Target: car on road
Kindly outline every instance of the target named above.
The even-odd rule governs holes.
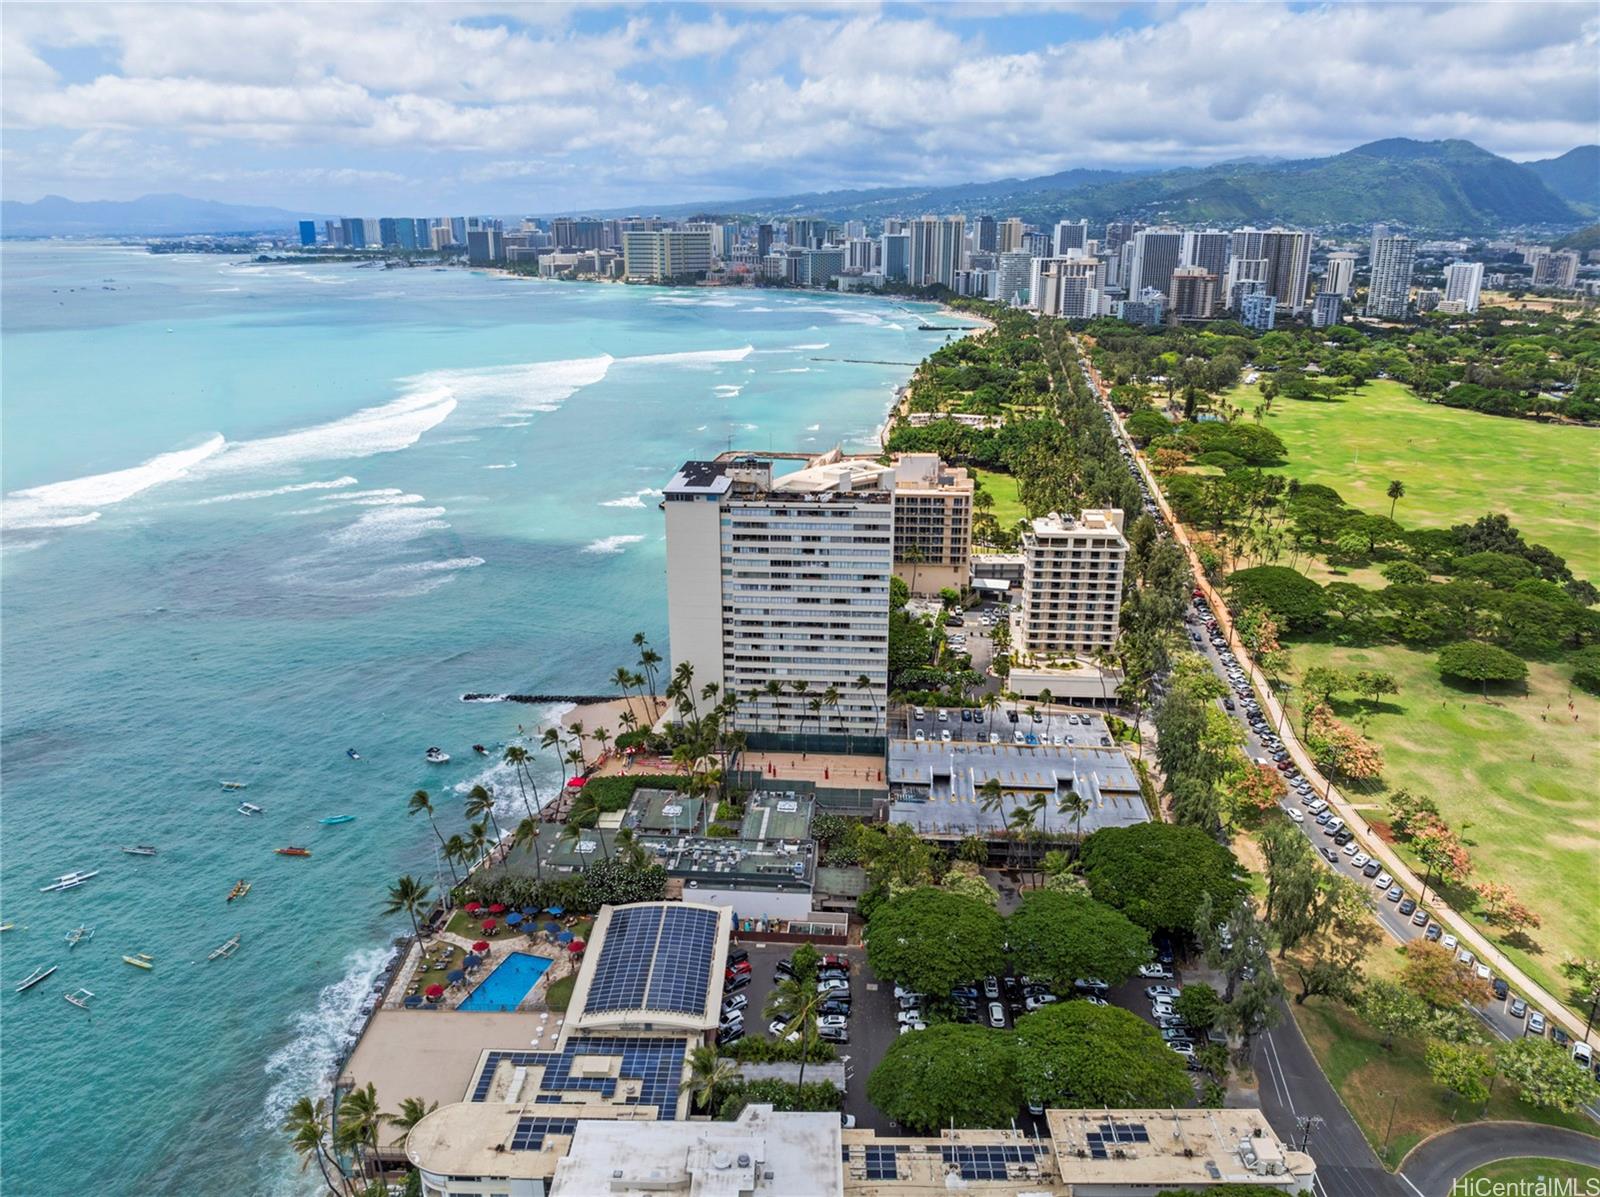
[[[1088,992],[1103,996],[1109,989],[1109,984],[1100,978],[1077,978],[1073,984],[1074,989],[1083,992]]]
[[[989,1002],[987,1010],[989,1023],[993,1028],[1004,1028],[1006,1024],[1006,1015],[1004,1005],[998,1001]]]
[[[1182,987],[1170,985],[1154,985],[1145,988],[1145,995],[1152,1000],[1167,999],[1174,999],[1182,993]]]
[[[1531,1011],[1527,1018],[1527,1035],[1543,1036],[1546,1028],[1546,1022],[1544,1014],[1539,1011]]]
[[[1507,1009],[1508,1014],[1512,1017],[1519,1020],[1525,1017],[1527,1010],[1527,1005],[1524,999],[1514,995],[1510,1000]]]
[[[1375,888],[1386,890],[1393,885],[1393,879],[1390,874],[1385,871],[1380,871],[1374,882]]]
[[[1319,849],[1321,854],[1329,863],[1337,865],[1339,862],[1339,854],[1335,848],[1324,846]]]
[[[896,999],[912,996],[920,997],[921,995],[907,987],[897,984],[893,987],[893,992]]]

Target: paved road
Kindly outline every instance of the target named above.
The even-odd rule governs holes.
[[[1600,1139],[1562,1128],[1520,1123],[1482,1123],[1465,1126],[1436,1136],[1415,1147],[1401,1163],[1401,1174],[1420,1197],[1451,1197],[1451,1183],[1474,1169],[1497,1160],[1520,1157],[1550,1158],[1600,1167]]]

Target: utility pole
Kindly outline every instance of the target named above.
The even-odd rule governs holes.
[[[1325,1124],[1325,1120],[1320,1116],[1313,1115],[1309,1116],[1297,1116],[1296,1121],[1296,1127],[1302,1133],[1299,1148],[1302,1152],[1307,1151],[1310,1137],[1312,1132],[1321,1129]]]
[[[1382,1151],[1386,1154],[1392,1132],[1392,1127],[1400,1094],[1398,1090],[1393,1096],[1390,1113],[1387,1122]],[[1380,1089],[1379,1094],[1380,1098],[1387,1095]]]

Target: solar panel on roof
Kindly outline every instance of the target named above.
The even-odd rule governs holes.
[[[649,962],[654,951],[664,911],[662,907],[623,907],[615,910],[607,928],[585,1006],[586,1011],[627,1010],[641,1008],[650,974]]]
[[[870,1145],[865,1148],[865,1179],[874,1180],[893,1180],[898,1178],[897,1155],[903,1148],[897,1145]]]
[[[714,911],[669,907],[665,911],[659,939],[652,959],[648,986],[643,1003],[646,1008],[694,1014],[702,1014],[706,1007],[710,965],[715,946],[719,917]]]

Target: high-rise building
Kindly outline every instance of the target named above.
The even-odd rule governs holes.
[[[1446,268],[1444,298],[1449,301],[1462,303],[1461,311],[1467,313],[1476,312],[1479,307],[1484,268],[1482,262],[1453,262]]]
[[[1279,305],[1295,316],[1304,311],[1308,302],[1311,236],[1308,232],[1276,227],[1262,232],[1261,255],[1268,263],[1265,285],[1268,293],[1275,296]]]
[[[773,226],[768,223],[762,223],[757,226],[756,233],[756,247],[758,256],[764,259],[769,252],[770,254],[774,239],[774,233]]]
[[[363,227],[363,243],[367,248],[382,246],[380,223],[378,218],[363,218],[361,222]]]
[[[916,286],[942,285],[954,291],[956,272],[964,268],[964,230],[962,216],[923,216],[910,223],[909,281]]]
[[[1170,311],[1180,319],[1203,320],[1212,318],[1218,307],[1219,280],[1217,275],[1198,265],[1178,266],[1171,275]]]
[[[1537,287],[1570,290],[1576,287],[1578,268],[1580,264],[1579,254],[1572,251],[1536,252],[1531,257],[1532,272],[1530,285]]]
[[[1031,302],[1031,270],[1033,258],[1020,250],[996,254],[996,281],[994,298],[1000,302],[1016,306],[1021,306]]]
[[[827,232],[827,221],[815,218],[796,218],[787,220],[787,243],[792,248],[817,248],[824,244]]]
[[[998,252],[997,243],[997,223],[991,215],[980,215],[977,219],[975,230],[975,249],[979,252]]]
[[[1148,287],[1170,297],[1171,277],[1181,263],[1184,233],[1176,228],[1141,229],[1134,237],[1132,262],[1127,285],[1129,295],[1137,295]]]
[[[865,272],[872,270],[875,264],[875,251],[878,245],[874,240],[864,237],[850,238],[845,242],[845,269],[850,271]]]
[[[317,233],[316,222],[312,220],[302,220],[298,222],[299,242],[302,247],[314,247],[317,243]]]
[[[398,248],[400,244],[398,228],[398,222],[396,218],[380,218],[378,222],[379,226],[379,235],[378,244],[384,248]]]
[[[711,270],[711,235],[703,230],[671,229],[634,229],[623,233],[624,277],[637,281],[660,281],[681,279],[702,278]]]
[[[907,282],[910,277],[910,253],[911,237],[909,233],[902,232],[886,233],[880,237],[880,266],[886,281]]]
[[[342,218],[340,223],[342,232],[342,243],[344,247],[354,249],[361,249],[366,247],[365,222],[360,218]]]
[[[1239,304],[1240,322],[1246,327],[1259,331],[1270,331],[1275,327],[1276,297],[1261,290],[1255,293],[1244,295]]]
[[[1311,321],[1313,328],[1326,328],[1340,323],[1344,298],[1339,293],[1331,291],[1319,291],[1313,302]]]
[[[1127,544],[1122,533],[1124,515],[1120,509],[1086,510],[1076,518],[1055,513],[1033,520],[1022,536],[1023,572],[1021,603],[1014,618],[1013,641],[1022,653],[1046,657],[1092,654],[1112,646],[1117,638]]]
[[[894,572],[908,584],[914,594],[935,595],[945,588],[963,589],[969,582],[974,483],[964,468],[946,466],[936,454],[904,454],[894,458]]]
[[[1210,229],[1185,232],[1182,253],[1182,265],[1202,267],[1220,281],[1226,277],[1231,247],[1231,234],[1220,230]]]
[[[665,489],[669,639],[672,670],[690,665],[696,690],[710,683],[740,698],[733,725],[753,737],[821,732],[810,704],[832,688],[839,696],[824,712],[827,729],[858,737],[882,737],[887,699],[889,586],[894,554],[894,471],[867,459],[841,459],[836,450],[796,472],[774,480],[770,462],[749,458],[686,462]]]
[[[1104,265],[1098,260],[1074,251],[1071,255],[1058,258],[1034,259],[1030,285],[1030,302],[1041,314],[1070,319],[1083,319],[1097,315],[1100,294],[1105,282]]]
[[[1409,293],[1416,252],[1416,240],[1402,234],[1390,234],[1379,226],[1374,231],[1371,247],[1369,284],[1364,312],[1366,316],[1384,319],[1404,319],[1409,310]]]
[[[1351,252],[1341,251],[1329,254],[1326,269],[1320,289],[1321,293],[1331,293],[1343,298],[1348,298],[1353,287],[1354,277],[1357,255]]]
[[[1164,322],[1166,307],[1165,295],[1153,288],[1145,288],[1136,299],[1119,300],[1112,305],[1112,314],[1118,319],[1131,324],[1149,326],[1158,326]]]
[[[338,220],[324,220],[324,242],[331,247],[342,247],[344,243],[344,231],[343,222]]]
[[[1011,216],[998,225],[996,250],[1001,253],[1019,251],[1022,247],[1022,240],[1024,231],[1022,219]]]
[[[844,249],[829,247],[790,251],[798,253],[797,274],[796,282],[801,286],[825,288],[831,286],[844,271],[845,261]]]
[[[488,265],[505,261],[505,251],[503,234],[498,230],[491,228],[476,228],[468,231],[467,236],[468,263],[472,265]]]
[[[451,244],[463,247],[466,243],[466,217],[450,217],[449,222],[451,234]]]
[[[1053,254],[1058,257],[1065,257],[1068,250],[1074,249],[1081,250],[1085,249],[1088,240],[1087,219],[1075,222],[1061,221],[1056,224],[1054,233]]]
[[[604,239],[604,223],[596,219],[584,218],[558,217],[551,221],[551,233],[553,246],[559,250],[593,250],[602,248]]]
[[[1109,222],[1106,226],[1105,235],[1102,241],[1102,252],[1108,254],[1117,250],[1126,243],[1131,241],[1135,235],[1143,226],[1136,222]]]
[[[1266,259],[1234,256],[1230,260],[1224,284],[1224,299],[1229,310],[1237,310],[1240,298],[1245,294],[1267,293],[1266,282],[1268,263]],[[1253,281],[1258,286],[1241,288],[1240,284]]]

